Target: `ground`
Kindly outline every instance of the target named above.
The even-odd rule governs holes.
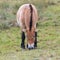
[[[20,28],[16,27],[12,27],[12,28],[6,30],[0,31],[0,60],[29,60],[27,59],[32,60],[60,60],[60,33],[59,35],[60,31],[60,26],[56,27],[48,26],[43,28],[42,26],[38,31],[38,45],[37,49],[30,50],[26,49],[25,50],[21,49],[20,45],[21,41],[21,36],[20,38],[21,33]]]

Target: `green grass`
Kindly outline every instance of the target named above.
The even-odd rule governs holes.
[[[29,1],[24,0],[18,1],[20,0],[15,1],[17,0],[9,1],[1,0],[0,3],[0,60],[60,60],[60,3],[58,1],[60,0],[49,0],[51,1],[50,4],[52,1],[57,4],[53,5],[50,5],[43,2],[43,0],[42,1],[38,0],[39,1],[34,0],[29,2]],[[29,3],[27,2],[32,3],[37,7],[37,9],[39,14],[39,18],[40,18],[37,25],[38,35],[38,45],[37,49],[30,50],[26,49],[25,50],[21,49],[20,45],[21,41],[21,31],[19,27],[14,27],[16,26],[10,27],[11,22],[11,20],[13,24],[15,20],[16,22],[16,14],[17,10],[19,7],[21,5],[25,3]],[[47,5],[47,7],[44,6]],[[47,0],[46,1],[47,3]]]
[[[6,59],[11,60],[20,60],[18,59],[23,60],[29,60],[27,59],[32,60],[38,60],[43,59],[44,60],[48,59],[49,60],[49,59],[54,60],[59,60],[60,58],[59,59],[60,55],[60,26],[54,27],[56,26],[48,26],[44,27],[39,28],[41,29],[37,28],[39,29],[38,32],[38,48],[33,50],[24,49],[26,50],[24,50],[20,48],[21,38],[21,33],[20,28],[16,27],[13,27],[9,29],[3,30],[0,31],[0,60],[5,60],[3,59],[8,60]]]

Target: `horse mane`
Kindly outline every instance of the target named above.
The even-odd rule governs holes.
[[[33,8],[31,4],[29,5],[30,9],[30,14],[31,12],[30,21],[29,30],[31,31],[33,20],[32,22],[32,18]]]

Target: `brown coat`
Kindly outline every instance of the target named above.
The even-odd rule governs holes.
[[[26,4],[22,5],[19,9],[17,13],[17,21],[19,26],[21,27],[22,31],[29,30],[30,18],[31,12],[30,14],[30,9],[29,4]],[[34,5],[31,4],[33,9],[33,11],[32,15],[33,13],[32,18],[32,22],[33,20],[32,26],[32,30],[34,28],[36,31],[36,25],[38,18],[37,10]]]

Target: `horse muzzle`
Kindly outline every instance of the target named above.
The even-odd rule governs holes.
[[[32,44],[28,43],[27,46],[27,47],[29,50],[34,49],[34,43],[30,43]]]

